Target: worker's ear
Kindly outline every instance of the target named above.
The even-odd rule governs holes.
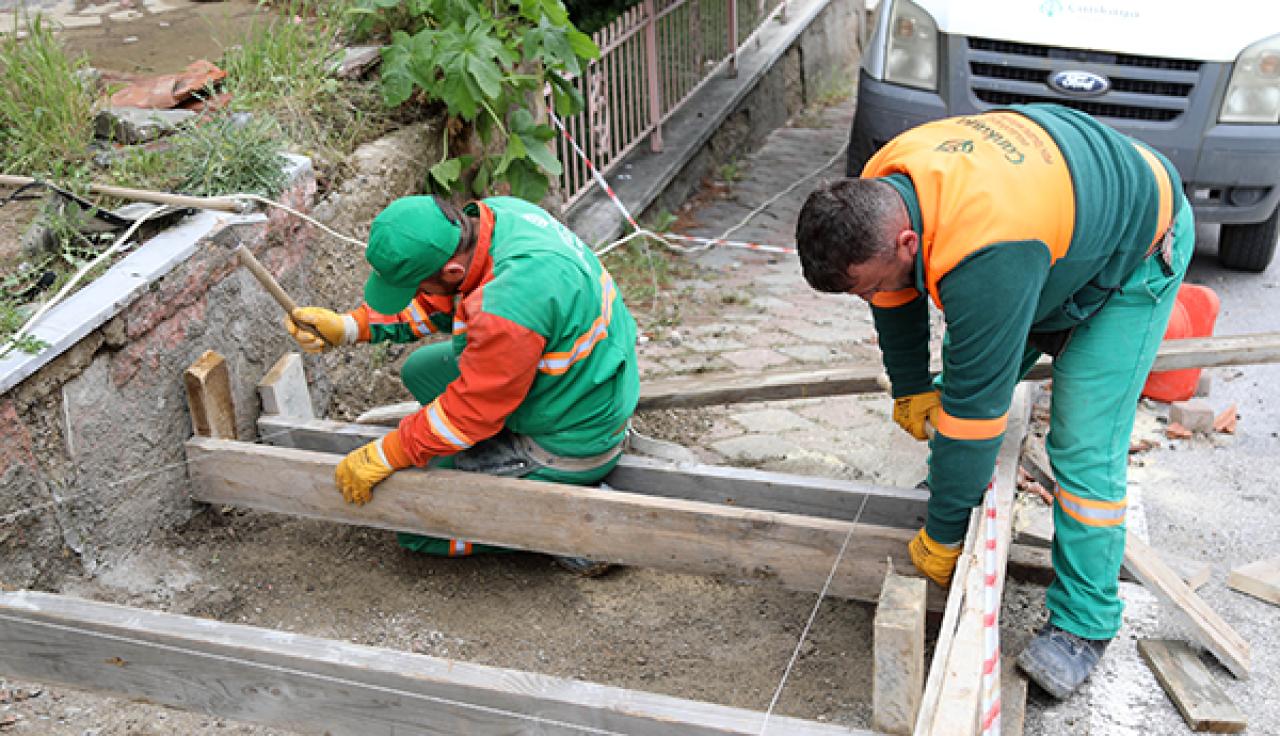
[[[450,258],[438,272],[438,277],[441,282],[451,287],[459,285],[465,278],[467,271],[466,265],[456,258]]]
[[[919,248],[919,236],[913,229],[908,227],[899,232],[895,240],[896,248],[896,254],[900,260],[905,260],[913,263]]]

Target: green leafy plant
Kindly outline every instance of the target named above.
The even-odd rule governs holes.
[[[351,12],[369,17],[382,12],[409,13],[417,22],[407,30],[394,31],[390,46],[383,50],[382,93],[388,105],[400,105],[419,92],[444,105],[450,118],[473,127],[482,144],[480,154],[451,155],[449,133],[461,126],[445,125],[442,159],[429,170],[434,186],[449,193],[464,187],[468,175],[473,192],[486,194],[492,185],[503,181],[514,195],[537,202],[546,194],[550,176],[559,176],[562,167],[548,146],[556,132],[547,124],[538,122],[528,108],[549,84],[556,113],[566,116],[582,109],[582,95],[564,76],[582,74],[584,61],[599,57],[597,45],[573,26],[560,0],[519,0],[513,3],[486,3],[481,0],[412,0],[404,4],[390,0],[363,0]]]
[[[270,197],[280,192],[285,183],[284,160],[280,153],[281,143],[278,123],[268,115],[221,115],[194,125],[182,135],[175,138],[171,152],[177,163],[176,169],[184,174],[176,190],[198,196],[212,196],[236,193],[253,193]]]
[[[40,15],[19,15],[9,32],[0,36],[0,171],[25,175],[39,175],[64,181],[87,178],[90,142],[93,138],[93,97],[84,73],[88,63],[83,57],[73,58],[64,50]]]

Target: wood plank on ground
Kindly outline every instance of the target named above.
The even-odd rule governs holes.
[[[187,368],[183,376],[184,385],[194,433],[200,436],[236,439],[236,421],[228,368],[223,357],[210,349]]]
[[[1002,657],[1001,672],[1001,736],[1023,736],[1028,688],[1028,681],[1017,668],[1015,657]]]
[[[1243,679],[1248,677],[1251,664],[1250,646],[1234,630],[1167,565],[1159,557],[1149,546],[1135,535],[1127,535],[1124,564],[1145,587],[1163,601],[1183,614],[1198,642],[1215,655],[1220,662],[1237,677]]]
[[[678,572],[711,575],[738,581],[771,583],[792,589],[814,592],[820,590],[851,527],[850,521],[748,509],[669,498],[440,469],[399,471],[375,488],[373,502],[359,507],[344,503],[332,480],[341,455],[196,437],[186,443],[194,499],[341,523],[479,542],[558,555],[567,555]],[[877,601],[884,572],[895,560],[897,570],[914,571],[905,550],[912,531],[859,523],[852,526],[852,537],[829,588],[832,596]]]
[[[585,733],[623,733],[636,735],[751,736],[759,733],[765,714],[707,703],[301,635],[29,591],[0,592],[0,672],[16,678],[62,684],[290,730],[356,736],[377,736],[406,733],[445,736],[464,733],[482,736],[530,733],[580,736]],[[814,736],[872,736],[864,731],[786,717],[772,717],[769,732]]]
[[[924,648],[926,605],[926,583],[923,579],[900,576],[890,571],[886,576],[873,621],[873,657],[872,728],[886,734],[910,736],[922,694],[924,679]]]
[[[1269,603],[1280,605],[1280,557],[1257,561],[1234,569],[1229,574],[1227,583],[1230,588],[1251,595]]]
[[[961,560],[952,584],[947,604],[948,612],[943,621],[930,670],[929,678],[915,732],[922,735],[973,734],[978,724],[982,688],[984,591],[982,514],[980,505],[971,516]],[[1015,391],[1008,414],[1008,425],[997,457],[994,478],[997,511],[996,574],[997,608],[1003,587],[1012,533],[1012,515],[1020,453],[1028,425],[1030,406],[1027,385],[1022,383]],[[958,602],[953,612],[953,598]]]
[[[634,455],[624,455],[605,481],[613,489],[650,495],[835,519],[852,519],[861,511],[861,521],[867,524],[915,530],[923,524],[929,492],[918,489],[905,489],[841,480],[714,465],[687,463],[675,464]],[[346,453],[385,434],[389,428],[316,419],[309,420],[280,416],[262,416],[258,422],[259,434],[267,444],[334,453]]]
[[[1144,639],[1138,641],[1138,650],[1190,728],[1198,732],[1235,733],[1244,731],[1247,725],[1245,717],[1213,679],[1210,673],[1198,657],[1185,642],[1173,640]]]

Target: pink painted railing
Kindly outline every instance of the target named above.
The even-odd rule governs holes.
[[[563,121],[567,129],[601,172],[608,172],[647,137],[654,152],[662,151],[662,123],[727,61],[727,74],[736,74],[735,57],[738,50],[783,0],[643,0],[592,36],[601,49],[601,57],[589,64],[582,75],[571,80],[583,95],[586,103],[584,111]],[[554,143],[563,168],[559,183],[567,208],[586,194],[594,184],[591,173],[562,136]]]

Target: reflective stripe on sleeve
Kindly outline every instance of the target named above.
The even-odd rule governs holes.
[[[590,355],[594,346],[608,335],[608,327],[611,321],[614,301],[616,297],[616,287],[608,271],[603,271],[600,278],[601,286],[601,313],[584,334],[578,337],[569,351],[545,353],[538,364],[538,370],[544,374],[558,375],[567,372],[572,365]]]
[[[426,413],[430,428],[436,436],[457,450],[464,450],[469,448],[474,444],[451,423],[440,405],[440,399],[435,399],[426,408]]]

